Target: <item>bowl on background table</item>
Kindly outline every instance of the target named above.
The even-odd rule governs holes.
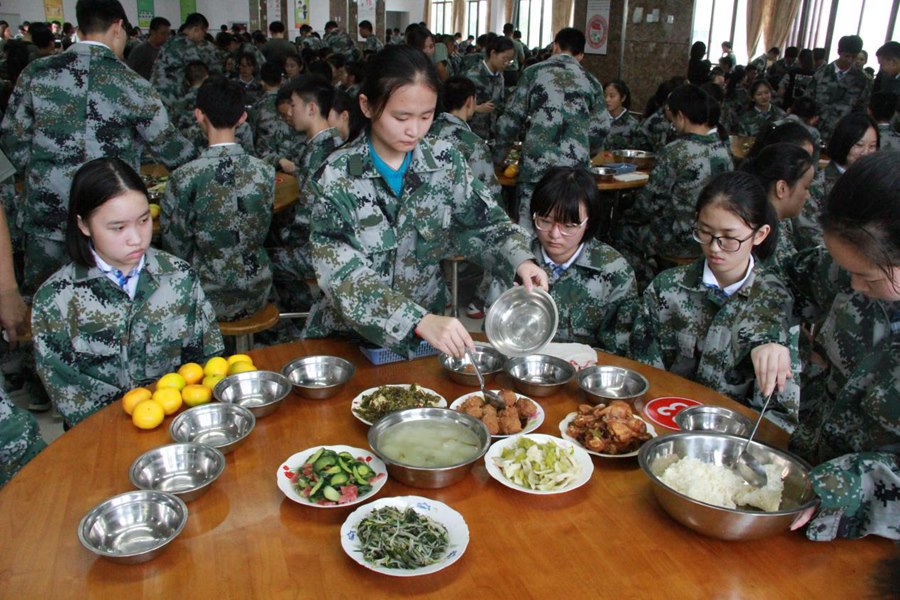
[[[272,413],[280,407],[282,400],[290,393],[291,386],[287,378],[280,374],[272,371],[256,370],[241,373],[229,376],[219,381],[213,389],[213,395],[219,402],[235,404],[249,409],[257,419]]]
[[[152,449],[138,457],[132,464],[129,470],[129,478],[132,484],[139,489],[166,492],[176,495],[186,502],[192,501],[206,493],[211,485],[221,474],[225,467],[225,458],[222,452],[210,446],[194,443],[175,443]]]
[[[351,379],[355,373],[355,367],[350,361],[336,356],[319,355],[298,358],[284,365],[281,372],[290,382],[295,392],[302,397],[310,399],[325,399],[337,395]]]
[[[578,385],[588,402],[594,405],[602,403],[607,404],[615,400],[621,400],[634,407],[635,403],[642,398],[649,388],[649,382],[645,377],[636,371],[623,367],[604,365],[594,365],[581,370],[577,375]]]
[[[543,397],[554,394],[567,384],[575,375],[576,369],[568,362],[555,356],[536,354],[508,359],[503,369],[511,379],[516,390],[528,396]]]
[[[170,435],[175,442],[194,442],[215,447],[224,454],[233,450],[243,443],[255,426],[256,418],[250,410],[236,404],[226,403],[212,403],[194,407],[178,415],[172,422],[169,429]]]
[[[589,169],[590,172],[594,177],[597,182],[609,182],[613,181],[617,171],[616,169],[610,167],[593,165]]]
[[[655,163],[655,154],[651,152],[631,149],[615,150],[612,154],[614,162],[634,164],[638,170],[651,171]]]

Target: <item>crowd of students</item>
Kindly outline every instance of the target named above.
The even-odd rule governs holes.
[[[676,77],[661,85],[641,121],[630,112],[631,92],[623,80],[603,84],[582,66],[585,36],[573,27],[559,31],[550,47],[531,56],[512,35],[482,35],[473,49],[412,24],[401,41],[378,42],[370,23],[359,23],[363,48],[330,21],[321,39],[305,25],[296,44],[285,39],[283,24],[272,23],[269,40],[227,31],[211,42],[203,15],[189,15],[179,34],[159,47],[148,81],[120,61],[130,35],[118,0],[78,0],[79,41],[63,53],[30,62],[16,82],[0,131],[0,142],[25,182],[20,196],[5,183],[4,206],[17,217],[25,296],[32,298],[35,369],[69,428],[132,388],[190,361],[201,361],[224,350],[216,322],[247,316],[272,299],[284,310],[310,309],[301,337],[354,335],[412,357],[422,339],[449,355],[462,355],[474,342],[460,320],[444,315],[448,300],[441,260],[461,254],[486,269],[478,291],[488,305],[515,281],[549,290],[561,312],[557,341],[577,341],[691,378],[757,410],[775,392],[770,418],[791,434],[791,448],[815,466],[810,477],[824,503],[806,532],[814,540],[875,534],[900,538],[897,393],[900,389],[900,155],[884,147],[894,117],[900,43],[879,48],[882,96],[850,99],[861,40],[841,38],[838,60],[812,74],[812,92],[794,99],[795,120],[778,108],[771,64],[713,70],[692,58],[688,82]],[[657,154],[650,180],[616,222],[587,168],[595,153],[620,147],[653,149]],[[39,445],[32,422],[3,399],[4,477],[8,478]],[[148,152],[172,169],[161,205],[161,250],[152,247],[148,191],[138,172]],[[13,279],[13,247],[0,238],[2,325],[14,341],[22,305]],[[515,147],[519,152],[515,208],[505,212],[495,171]],[[291,210],[272,216],[277,170],[297,176],[299,200]],[[743,163],[730,154],[729,130],[756,136]],[[826,140],[830,164],[818,172],[819,138]],[[830,99],[841,93],[843,115]]]

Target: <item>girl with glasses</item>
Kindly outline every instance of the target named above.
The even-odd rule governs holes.
[[[698,199],[693,236],[703,249],[703,257],[693,263],[667,270],[654,279],[643,295],[643,313],[637,318],[632,342],[635,358],[693,380],[759,410],[767,396],[777,389],[781,394],[772,399],[767,417],[789,430],[796,424],[799,391],[795,383],[786,381],[791,377],[792,350],[796,358],[796,343],[789,331],[792,303],[791,295],[778,277],[758,263],[771,255],[777,243],[777,216],[760,183],[748,173],[730,172],[720,175],[703,188]]]

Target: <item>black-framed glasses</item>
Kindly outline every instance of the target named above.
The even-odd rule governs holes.
[[[589,217],[578,223],[559,223],[552,219],[539,216],[535,212],[532,216],[535,227],[538,231],[545,232],[551,231],[554,226],[559,226],[560,235],[567,237],[574,236],[587,224]]]
[[[732,253],[737,252],[743,243],[753,238],[759,229],[758,227],[753,229],[752,232],[748,237],[741,239],[725,236],[716,236],[702,230],[695,225],[692,228],[692,235],[693,239],[702,245],[710,245],[715,241],[720,249],[725,252]]]

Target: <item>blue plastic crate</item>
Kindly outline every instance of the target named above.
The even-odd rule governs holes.
[[[402,356],[391,350],[383,347],[376,347],[360,345],[359,349],[373,364],[380,365],[409,360],[404,356]],[[439,351],[432,346],[427,341],[422,340],[417,348],[413,358],[420,358],[439,354]]]

